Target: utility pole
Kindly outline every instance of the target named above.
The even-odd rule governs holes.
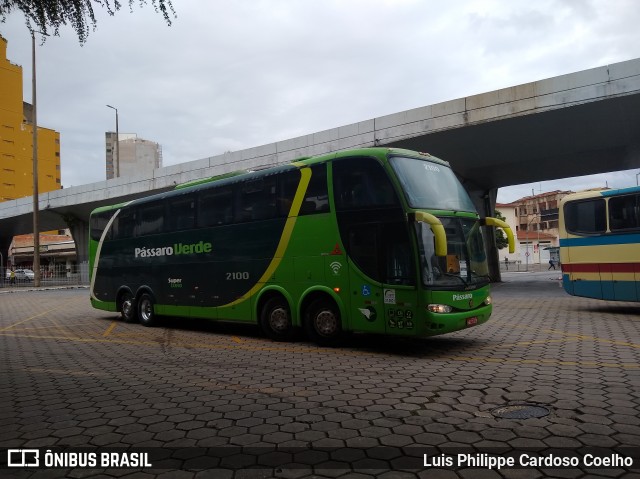
[[[32,29],[31,33],[32,39],[32,119],[33,137],[32,141],[33,145],[33,249],[33,263],[32,267],[34,272],[34,287],[40,287],[40,261],[39,200],[38,182],[39,178],[38,171],[38,148],[37,103],[36,72],[36,58],[35,33]]]

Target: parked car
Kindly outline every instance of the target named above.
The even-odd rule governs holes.
[[[34,281],[34,272],[29,269],[15,269],[15,281]],[[11,276],[11,270],[7,268],[6,273],[6,280],[10,282]]]

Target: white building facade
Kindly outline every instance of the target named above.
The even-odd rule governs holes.
[[[557,264],[558,260],[559,235],[558,224],[558,210],[560,199],[573,192],[557,190],[521,198],[511,203],[506,204],[496,203],[496,210],[502,214],[513,231],[516,241],[516,249],[514,254],[509,254],[507,247],[498,251],[501,264],[510,263],[524,268],[528,265],[539,264],[546,265],[552,258]]]
[[[135,134],[123,133],[118,133],[119,140],[116,144],[116,132],[106,132],[105,136],[106,144],[106,178],[109,179],[137,174],[148,174],[150,177],[155,169],[162,167],[162,149],[160,144],[140,138]]]

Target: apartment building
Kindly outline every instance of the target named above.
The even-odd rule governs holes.
[[[509,254],[506,248],[499,251],[500,261],[505,263],[505,257],[510,262],[522,265],[533,264],[547,264],[551,258],[557,260],[556,256],[559,245],[558,216],[560,200],[573,191],[566,191],[556,190],[535,195],[527,196],[510,203],[496,203],[496,209],[506,218],[506,222],[510,225],[516,238],[516,250],[514,254]]]

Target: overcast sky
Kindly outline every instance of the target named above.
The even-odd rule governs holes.
[[[275,142],[388,114],[640,57],[640,3],[635,0],[430,0],[271,0],[221,1],[173,0],[177,15],[170,28],[152,6],[124,8],[113,17],[99,10],[97,28],[82,47],[70,26],[37,47],[38,96],[38,124],[61,133],[62,184],[67,187],[105,180],[105,132],[115,130],[115,114],[106,104],[119,108],[119,130],[162,144],[164,166]],[[638,169],[573,180],[551,181],[501,189],[497,201],[506,202],[540,191],[606,186],[634,186]],[[31,39],[20,13],[12,13],[0,28],[0,32],[8,41],[8,60],[23,67],[24,100],[31,102]]]

